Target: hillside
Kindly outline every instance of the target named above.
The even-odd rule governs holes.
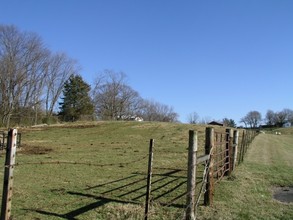
[[[154,202],[151,211],[150,219],[181,219],[184,215],[186,199],[184,195],[186,191],[188,132],[191,129],[199,132],[199,155],[203,154],[205,126],[150,122],[98,122],[94,123],[79,123],[21,129],[22,137],[22,146],[17,153],[13,192],[12,213],[14,219],[143,219],[146,185],[146,178],[148,159],[149,142],[152,137],[155,141],[154,151],[152,197]],[[226,216],[226,219],[240,219],[255,218],[258,214],[257,207],[263,208],[258,201],[250,202],[255,196],[259,196],[259,189],[252,193],[254,186],[250,183],[261,184],[265,193],[266,208],[278,208],[289,215],[286,206],[278,205],[270,199],[270,186],[284,183],[288,184],[293,181],[287,170],[292,170],[292,164],[272,163],[261,165],[265,161],[285,160],[283,154],[287,154],[286,161],[292,154],[292,145],[293,141],[291,135],[277,135],[268,134],[258,136],[248,152],[245,162],[237,168],[232,181],[226,179],[217,186],[214,207],[200,207],[198,214],[200,219],[210,218],[215,219]],[[259,176],[265,169],[269,170],[260,182]],[[253,211],[247,212],[241,208],[244,204]],[[292,129],[282,129],[282,133],[290,133]],[[283,175],[279,175],[280,169],[287,172]],[[273,153],[275,148],[280,143],[277,153]],[[230,210],[230,204],[233,200],[234,208]],[[263,160],[258,160],[261,155],[266,155]],[[272,181],[277,174],[279,181]],[[269,214],[264,213],[262,218],[266,218]],[[272,166],[274,172],[268,173]],[[3,155],[0,162],[4,164]],[[239,197],[239,189],[242,196]]]
[[[22,146],[17,155],[16,160],[18,164],[15,169],[15,176],[13,202],[13,216],[17,219],[53,219],[64,216],[81,219],[128,219],[128,214],[134,218],[141,218],[144,212],[145,191],[149,144],[150,138],[155,139],[154,154],[154,186],[156,190],[153,194],[159,203],[167,203],[186,191],[186,178],[188,135],[190,129],[198,130],[200,139],[200,150],[203,151],[204,133],[205,127],[193,125],[150,122],[98,122],[92,123],[69,124],[21,129],[22,137]],[[181,214],[186,199],[183,197],[176,203],[178,207],[165,208],[163,212],[157,210],[151,215],[158,219],[167,218],[172,219],[174,215]],[[3,165],[3,156],[0,161]]]

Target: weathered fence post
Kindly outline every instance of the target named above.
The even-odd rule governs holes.
[[[152,139],[150,140],[149,151],[148,169],[147,182],[146,200],[145,209],[145,218],[143,219],[147,220],[148,219],[148,215],[150,203],[151,197],[150,198],[151,192],[151,187],[152,171],[153,155],[154,139]]]
[[[226,162],[225,171],[225,176],[230,176],[232,172],[232,150],[233,136],[232,138],[233,134],[233,130],[231,129],[226,129],[226,159],[225,164]]]
[[[243,130],[242,133],[241,146],[240,144],[239,157],[238,162],[239,164],[243,162],[243,155],[244,151],[245,137],[245,130]]]
[[[11,211],[12,191],[13,187],[13,174],[15,162],[17,137],[17,130],[15,129],[11,129],[8,133],[8,138],[7,142],[6,155],[4,173],[4,177],[3,190],[2,199],[1,216],[1,220],[8,220],[10,219]]]
[[[189,134],[189,140],[188,159],[188,170],[187,189],[187,198],[186,203],[187,207],[186,212],[186,220],[194,220],[195,218],[195,197],[196,177],[196,169],[197,149],[197,133],[190,129]]]
[[[213,193],[214,189],[213,166],[214,160],[212,151],[214,146],[214,128],[210,127],[208,127],[207,129],[206,127],[206,132],[205,149],[205,153],[206,155],[210,155],[210,158],[208,164],[209,167],[208,170],[207,180],[206,189],[204,196],[204,203],[206,206],[214,204],[213,203]]]
[[[234,130],[233,139],[233,169],[234,171],[237,162],[238,148],[238,144],[239,132],[238,130]]]
[[[245,130],[244,146],[242,158],[242,162],[244,160],[244,156],[246,153],[249,140],[249,131],[247,130]]]

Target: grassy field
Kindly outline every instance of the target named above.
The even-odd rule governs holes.
[[[152,188],[153,204],[151,211],[150,219],[182,219],[184,214],[185,196],[180,197],[186,190],[187,149],[188,145],[188,130],[193,129],[199,131],[199,154],[203,153],[205,127],[185,124],[124,122],[100,122],[93,124],[79,124],[29,129],[22,130],[22,148],[17,152],[16,162],[20,164],[14,170],[14,191],[12,203],[12,219],[143,219],[149,142],[151,138],[155,139],[153,182]],[[238,167],[232,178],[226,179],[216,187],[214,207],[200,207],[198,213],[199,219],[289,219],[293,217],[292,205],[286,205],[272,200],[272,191],[274,186],[287,185],[293,185],[292,169],[293,143],[293,137],[289,131],[288,135],[259,135],[253,143],[245,158],[245,162]],[[163,206],[176,198],[181,197],[169,207]],[[0,156],[0,163],[4,165],[4,157]]]
[[[180,199],[170,208],[163,208],[157,204],[168,203],[174,198],[186,191],[186,178],[188,135],[188,129],[198,130],[201,141],[201,146],[203,146],[204,127],[180,124],[158,123],[114,122],[101,122],[94,124],[87,124],[28,129],[22,130],[22,149],[18,152],[16,160],[19,165],[15,169],[13,204],[12,212],[15,219],[139,219],[143,218],[146,187],[146,179],[149,144],[151,138],[155,139],[154,161],[153,190],[154,205],[159,207],[152,210],[153,219],[173,219],[177,216],[182,214],[182,207],[185,202],[185,196]],[[60,161],[60,163],[47,164],[55,161]],[[5,159],[1,157],[1,164]]]
[[[215,196],[215,203],[213,207],[201,207],[201,219],[285,219],[293,219],[293,203],[282,203],[277,201],[272,198],[275,188],[279,186],[293,186],[293,141],[292,128],[288,129],[280,129],[286,135],[261,134],[257,136],[248,150],[244,163],[238,166],[230,179],[226,179],[217,186]]]

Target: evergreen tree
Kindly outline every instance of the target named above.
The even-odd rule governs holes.
[[[224,118],[222,123],[225,125],[223,126],[230,127],[236,128],[237,126],[234,120],[232,119]]]
[[[60,105],[60,111],[59,115],[63,117],[61,118],[65,121],[75,121],[79,119],[81,115],[92,115],[94,112],[94,107],[90,98],[89,93],[91,88],[90,87],[87,83],[83,81],[82,77],[78,75],[71,75],[69,79],[65,82],[63,90],[63,99],[62,97],[63,102],[59,103]]]

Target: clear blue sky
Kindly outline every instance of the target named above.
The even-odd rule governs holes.
[[[217,120],[226,117],[234,119],[236,123],[251,110],[257,110],[264,116],[267,110],[280,111],[284,108],[293,108],[293,0],[195,0],[191,1],[175,0],[40,0],[0,0],[0,23],[6,25],[12,24],[24,31],[30,31],[39,34],[47,46],[53,51],[62,51],[78,61],[82,69],[80,73],[87,82],[91,84],[96,76],[105,69],[124,72],[128,77],[128,84],[144,98],[154,100],[174,107],[182,122],[186,122],[189,114],[195,111],[202,117],[209,117]]]

